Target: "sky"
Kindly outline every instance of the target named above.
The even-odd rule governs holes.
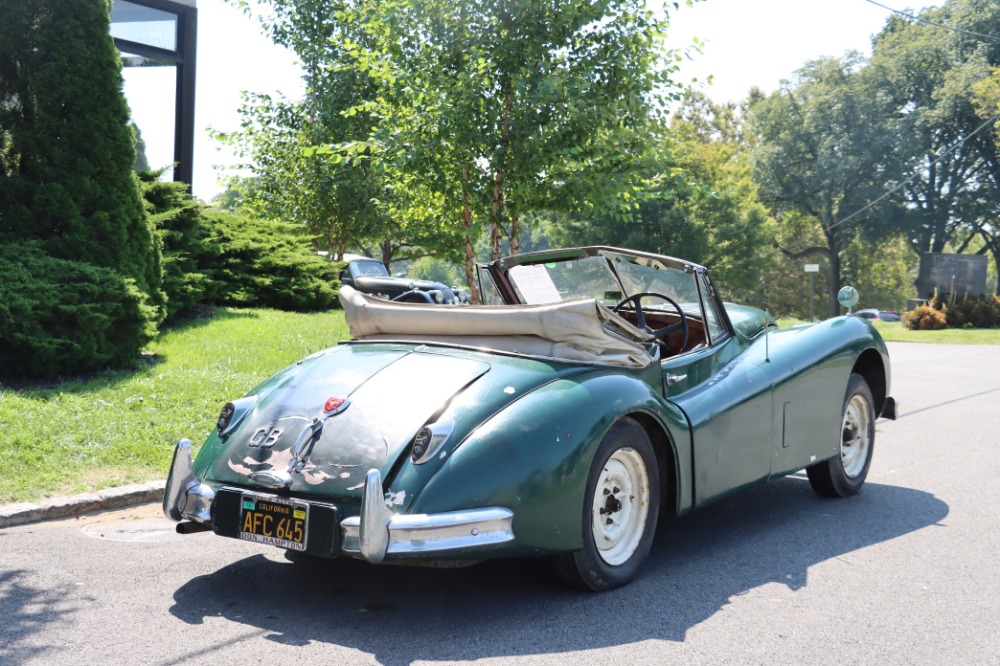
[[[703,0],[672,13],[667,43],[679,49],[690,45],[695,37],[706,43],[702,53],[683,63],[679,81],[714,79],[702,88],[715,102],[740,101],[754,85],[770,93],[807,61],[822,56],[838,56],[852,49],[870,55],[870,38],[879,31],[891,13],[865,0]],[[303,94],[296,57],[263,37],[257,23],[222,0],[197,0],[198,20],[195,138],[194,195],[207,201],[223,191],[216,165],[235,165],[238,159],[208,135],[208,127],[221,131],[238,130],[242,91],[284,95],[295,100]],[[130,68],[125,70],[125,91],[135,119],[142,132],[152,168],[172,162],[172,133],[157,128],[173,128],[173,72],[164,68]],[[915,11],[942,3],[916,0],[879,0],[881,4],[901,10]]]

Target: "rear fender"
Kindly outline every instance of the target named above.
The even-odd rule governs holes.
[[[638,415],[644,427],[660,429],[650,439],[670,447],[668,459],[676,481],[678,511],[690,503],[690,437],[686,421],[678,409],[662,400],[646,383],[631,377],[599,371],[558,380],[527,394],[485,422],[461,444],[417,494],[409,513],[435,513],[482,507],[503,507],[514,511],[513,528],[515,540],[511,555],[574,550],[582,547],[582,515],[586,482],[597,446],[614,423],[623,416]]]

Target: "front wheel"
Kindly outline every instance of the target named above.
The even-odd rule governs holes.
[[[583,546],[580,550],[555,556],[562,577],[572,585],[595,591],[605,591],[624,585],[634,578],[650,550],[658,517],[660,488],[656,457],[648,436],[639,424],[626,417],[614,425],[598,447],[588,478],[584,500],[582,523]]]
[[[860,375],[852,374],[848,383],[843,411],[839,455],[806,469],[810,483],[817,494],[827,497],[844,497],[856,494],[865,482],[873,455],[876,419],[873,396],[867,383]]]

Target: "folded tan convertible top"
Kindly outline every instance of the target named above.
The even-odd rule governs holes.
[[[438,343],[515,353],[559,361],[595,363],[631,367],[644,367],[653,361],[642,341],[649,337],[593,299],[587,299],[536,305],[478,305],[444,306],[394,302],[373,298],[345,285],[338,292],[352,338],[367,341],[397,341]]]

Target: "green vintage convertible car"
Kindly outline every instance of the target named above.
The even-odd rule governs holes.
[[[223,407],[215,428],[192,463],[190,440],[178,443],[164,497],[164,511],[184,534],[202,530],[316,556],[362,558],[369,562],[471,563],[486,558],[549,554],[567,581],[590,590],[608,590],[634,579],[649,551],[660,511],[682,515],[743,488],[803,469],[819,495],[850,496],[862,488],[872,459],[876,417],[896,418],[886,346],[868,321],[851,315],[780,331],[763,311],[722,302],[704,267],[671,257],[607,247],[586,247],[516,255],[478,267],[484,306],[439,306],[386,302],[343,286],[341,296],[352,339],[305,358]]]

